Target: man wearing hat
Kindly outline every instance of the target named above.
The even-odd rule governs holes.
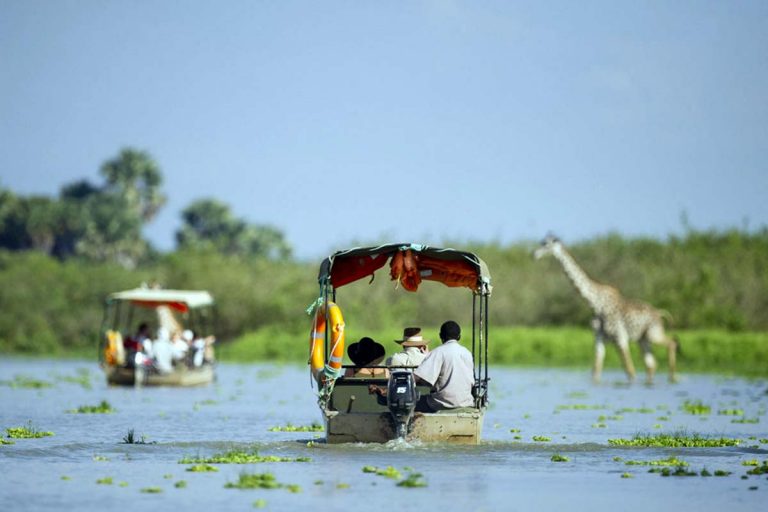
[[[431,340],[424,339],[421,333],[421,328],[417,327],[406,327],[404,331],[402,339],[393,340],[404,347],[402,351],[395,354],[387,359],[387,366],[402,367],[415,367],[421,364],[429,351],[427,346]]]
[[[387,369],[376,367],[383,361],[385,354],[385,347],[369,337],[363,337],[357,342],[351,344],[348,348],[348,355],[357,368],[346,368],[345,377],[381,377],[385,378],[389,376]]]

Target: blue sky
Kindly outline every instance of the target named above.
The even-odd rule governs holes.
[[[236,216],[282,229],[299,257],[313,259],[357,242],[385,240],[439,244],[446,239],[509,242],[540,238],[551,229],[567,242],[616,231],[632,236],[665,236],[682,231],[682,212],[696,228],[762,227],[768,220],[768,2],[688,2],[328,1],[181,1],[1,0],[0,5],[0,184],[22,194],[56,194],[63,184],[85,177],[98,182],[98,166],[127,145],[150,151],[161,167],[169,202],[145,233],[160,249],[172,249],[180,211],[195,199],[212,196],[229,204]]]

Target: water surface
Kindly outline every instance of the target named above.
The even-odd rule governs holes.
[[[625,385],[622,374],[607,372],[603,385],[591,385],[587,371],[492,368],[491,405],[485,419],[482,445],[467,447],[392,442],[386,445],[326,445],[313,433],[269,432],[271,426],[304,425],[322,421],[305,367],[292,366],[220,364],[216,384],[200,388],[109,388],[96,365],[90,362],[4,359],[0,366],[0,429],[29,425],[56,435],[38,439],[17,439],[13,445],[0,445],[0,510],[88,510],[123,511],[128,507],[181,507],[185,510],[248,510],[259,499],[266,510],[292,510],[311,507],[339,507],[350,510],[582,510],[717,509],[761,510],[768,501],[768,475],[747,476],[744,461],[768,459],[767,381],[685,374],[679,384]],[[740,439],[740,446],[717,448],[620,448],[609,445],[608,439],[629,438],[638,433],[681,432]],[[209,456],[232,449],[256,449],[263,455],[312,458],[309,462],[218,464],[216,473],[192,473],[179,460],[185,457]],[[665,477],[625,462],[658,460],[672,456],[688,462],[690,471],[730,471],[726,477]],[[283,489],[238,490],[224,488],[243,472],[272,472],[280,483],[299,485],[299,493]],[[362,472],[363,466],[394,467],[404,475],[422,473],[426,488],[398,488],[396,480]],[[117,410],[110,414],[76,414],[67,411],[106,400]],[[690,414],[683,404],[699,403],[710,407],[710,414]],[[148,444],[124,444],[123,439],[131,429]],[[50,387],[19,387],[21,377],[35,379]],[[554,453],[570,458],[569,462],[552,462]],[[159,488],[160,493],[141,492],[147,488]],[[112,484],[96,483],[110,477]],[[174,486],[183,479],[187,487]]]

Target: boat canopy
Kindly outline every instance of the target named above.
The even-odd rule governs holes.
[[[466,287],[480,295],[491,295],[491,275],[485,262],[473,253],[447,248],[437,248],[419,244],[387,244],[374,247],[354,248],[337,252],[322,261],[317,279],[322,287],[330,283],[334,289],[370,276],[372,280],[376,271],[381,268],[389,261],[391,279],[396,281],[406,290],[415,292],[422,280],[437,281],[451,287]]]
[[[168,306],[180,312],[185,312],[189,310],[212,305],[214,300],[208,291],[186,290],[157,289],[145,288],[137,288],[134,289],[110,294],[107,298],[107,304],[117,301],[128,301],[135,305],[143,307],[152,308],[160,306]]]

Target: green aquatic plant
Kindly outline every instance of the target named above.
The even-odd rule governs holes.
[[[615,411],[615,414],[620,415],[626,413],[633,413],[650,414],[655,412],[655,410],[647,407],[634,408],[630,407],[625,407]]]
[[[86,368],[77,368],[77,376],[56,376],[56,379],[59,381],[80,385],[84,389],[92,389],[91,380],[91,372]]]
[[[111,477],[105,477],[103,478],[95,480],[97,484],[104,485],[112,485],[113,483],[113,478]]]
[[[218,468],[209,464],[201,463],[203,464],[198,464],[188,467],[185,471],[192,472],[218,472],[219,470]]]
[[[128,482],[124,481],[120,481],[118,485],[119,487],[123,487],[123,488],[128,486],[129,485]]]
[[[619,415],[600,415],[597,420],[597,421],[602,423],[603,422],[610,420],[611,421],[618,421],[623,419],[623,416]]]
[[[282,457],[269,455],[267,456],[259,455],[258,451],[254,450],[248,452],[239,450],[233,450],[223,453],[214,455],[210,457],[185,457],[178,462],[181,464],[199,464],[203,463],[214,464],[242,464],[272,462],[310,462],[312,458],[306,457]]]
[[[111,460],[108,457],[99,455],[93,455],[92,460],[98,462],[103,462]]]
[[[521,431],[520,429],[516,428],[512,428],[511,430],[510,428],[510,433],[520,433]]]
[[[290,423],[284,426],[275,426],[268,429],[268,431],[273,432],[324,432],[324,426],[316,422],[314,422],[308,426],[301,426],[293,425]]]
[[[578,398],[586,398],[588,397],[588,393],[583,391],[574,391],[567,394],[566,397],[575,399]]]
[[[11,445],[15,444],[15,442],[10,440],[7,440],[3,438],[0,438],[0,445]]]
[[[759,422],[759,418],[738,418],[740,419],[735,419],[731,420],[731,423],[738,424],[758,424]]]
[[[551,438],[546,436],[543,436],[535,435],[531,438],[536,442],[550,442],[551,440]]]
[[[412,488],[427,487],[427,482],[423,479],[423,475],[420,473],[410,473],[408,477],[395,484],[399,487]]]
[[[350,487],[350,484],[341,482],[339,483],[337,483],[335,487],[338,489],[346,489]]]
[[[626,472],[625,472],[621,474],[621,478],[627,479],[630,478],[634,478],[634,475],[630,473]]]
[[[123,438],[122,443],[125,444],[157,444],[154,441],[150,442],[146,440],[146,436],[142,434],[140,438],[136,438],[134,429],[130,429],[127,433]]]
[[[397,469],[392,466],[388,466],[385,468],[379,468],[375,466],[364,466],[361,470],[365,473],[370,473],[389,478],[394,479],[398,479],[402,477],[401,473]]]
[[[655,434],[637,434],[631,439],[609,439],[608,443],[613,446],[638,447],[715,447],[738,446],[740,442],[740,439],[724,438],[712,438],[704,437],[698,434],[689,435],[683,432],[668,434],[663,433]]]
[[[167,474],[163,475],[163,478],[166,479],[172,479],[173,477],[173,475],[171,474]]]
[[[254,501],[253,506],[255,508],[262,508],[266,507],[267,503],[266,500],[262,499],[257,499],[259,500]]]
[[[49,382],[22,375],[15,375],[13,380],[9,381],[0,381],[0,384],[13,388],[18,388],[39,389],[52,387],[54,385]]]
[[[568,404],[564,405],[557,405],[556,408],[557,411],[568,410],[600,410],[608,408],[604,405],[600,405],[578,404]]]
[[[77,409],[68,410],[67,412],[71,413],[90,414],[106,414],[114,412],[116,410],[106,400],[102,400],[98,405],[89,406],[87,405],[78,407]]]
[[[677,476],[698,476],[697,473],[689,470],[684,466],[678,466],[673,469],[668,467],[658,468],[653,468],[649,470],[649,473],[660,473],[662,477]]]
[[[703,404],[701,400],[692,401],[686,400],[681,407],[683,411],[689,414],[696,415],[707,415],[711,413],[711,406]]]
[[[71,480],[71,477],[66,475],[63,475],[59,478],[62,480],[67,481]]]
[[[42,431],[37,429],[33,426],[31,421],[29,421],[26,427],[16,427],[6,428],[6,433],[8,438],[19,439],[24,439],[39,438],[53,436],[55,433],[48,431]]]
[[[550,460],[553,462],[567,462],[571,461],[569,457],[558,454],[553,454]]]
[[[188,484],[187,483],[185,480],[180,480],[176,482],[175,481],[174,487],[177,488],[181,489],[182,488],[186,488]]]
[[[743,409],[722,409],[718,410],[718,415],[737,416],[741,416],[745,415]]]
[[[747,471],[747,474],[752,475],[757,475],[768,474],[768,460],[764,460],[762,464],[751,469]]]
[[[275,476],[271,473],[253,473],[241,472],[237,482],[227,482],[224,487],[226,488],[249,489],[255,489],[259,488],[264,489],[274,489],[282,487],[282,484],[277,482]]]
[[[155,494],[162,493],[163,492],[162,488],[158,487],[146,487],[140,489],[140,492],[145,493],[151,494]]]
[[[742,461],[741,465],[746,466],[759,466],[760,462],[756,459],[750,459],[752,460],[748,460]]]
[[[709,477],[713,475],[705,468],[703,468],[700,473],[700,476],[705,477]]]
[[[634,460],[629,460],[625,461],[625,465],[631,465],[654,466],[675,466],[677,467],[682,466],[684,467],[689,465],[689,463],[685,461],[681,460],[674,456],[672,456],[665,459],[653,460],[646,461]]]
[[[596,423],[591,425],[592,428],[607,428],[607,425],[604,423]]]

